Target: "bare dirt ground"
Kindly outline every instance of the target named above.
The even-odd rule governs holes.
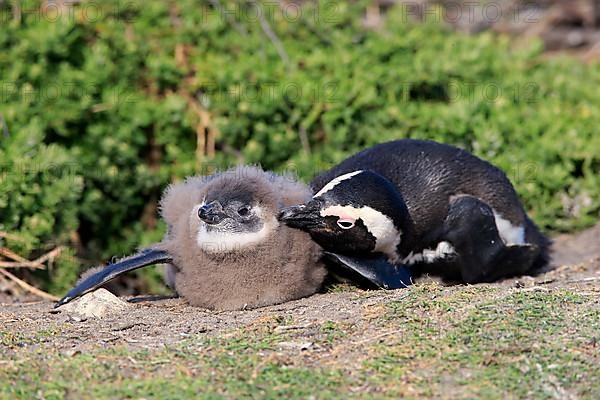
[[[251,324],[255,321],[273,316],[292,316],[299,326],[319,325],[327,321],[338,321],[349,322],[360,316],[360,308],[367,305],[387,302],[404,296],[404,291],[364,291],[348,287],[344,291],[323,293],[284,304],[252,310],[229,312],[214,312],[189,306],[184,299],[147,296],[130,297],[128,310],[100,319],[89,319],[85,321],[76,321],[64,313],[55,311],[51,302],[1,303],[0,317],[3,331],[25,334],[51,329],[58,325],[64,327],[63,335],[54,337],[44,344],[59,349],[83,350],[95,346],[106,346],[122,343],[135,348],[150,348],[176,342],[191,334],[215,335]],[[527,276],[509,279],[492,284],[479,286],[529,289],[535,286],[545,289],[557,288],[596,293],[600,298],[600,223],[596,226],[576,235],[562,235],[554,238],[553,266],[546,272],[535,277]],[[426,285],[436,281],[432,279],[422,279],[419,283]],[[444,289],[449,291],[460,290],[465,286],[455,286]]]
[[[515,278],[492,284],[444,286],[427,277],[409,289],[390,291],[367,291],[345,285],[335,286],[322,293],[293,302],[248,311],[214,312],[191,307],[182,299],[146,296],[128,298],[127,309],[113,312],[106,317],[81,319],[65,312],[56,312],[50,302],[1,303],[0,316],[1,347],[0,380],[10,382],[0,397],[37,393],[47,398],[47,383],[65,378],[59,366],[79,362],[91,353],[98,360],[108,356],[117,372],[133,370],[133,377],[154,384],[157,378],[173,375],[134,360],[150,353],[151,363],[175,363],[193,368],[188,374],[196,382],[208,378],[207,385],[226,397],[252,394],[255,388],[245,391],[238,388],[240,382],[252,383],[275,367],[324,369],[336,379],[324,383],[323,389],[333,397],[352,391],[423,397],[437,396],[454,389],[457,394],[485,395],[490,377],[471,379],[481,366],[489,375],[502,365],[509,369],[516,364],[513,347],[522,342],[533,346],[523,351],[527,358],[517,358],[519,371],[538,369],[530,384],[538,388],[524,391],[519,386],[505,392],[510,397],[593,398],[600,391],[598,350],[600,303],[600,223],[584,233],[555,237],[555,267],[538,276]],[[224,362],[221,357],[242,357],[238,364],[250,363],[253,371],[239,370],[243,377],[231,383],[231,370],[207,376],[193,369],[199,363],[211,362],[217,372]],[[171,356],[199,344],[220,350],[207,358],[172,360]],[[541,374],[547,368],[571,368],[573,363],[587,381],[578,376],[562,381],[565,375]],[[273,395],[300,396],[309,392],[297,392],[300,384],[289,383]],[[454,341],[472,337],[476,341],[487,332],[493,336],[477,350],[472,343]],[[542,351],[535,347],[538,334],[552,341]],[[282,370],[276,368],[277,374],[267,376],[278,382],[264,386],[279,388]],[[425,363],[431,371],[427,378],[413,376]],[[96,369],[82,384],[97,389],[102,386],[93,383]],[[67,397],[72,389],[67,381],[57,398]],[[552,358],[544,358],[548,349],[567,352]],[[503,372],[493,382],[513,381]],[[393,376],[403,387],[391,386],[386,377]],[[572,353],[575,359],[562,360],[563,355]],[[123,393],[109,393],[107,397],[124,397]],[[413,356],[398,365],[407,352]],[[414,340],[399,343],[398,336]],[[426,355],[430,348],[438,348],[435,354]],[[474,355],[483,358],[472,365]],[[423,353],[412,354],[423,346]],[[45,369],[56,364],[51,373]],[[440,373],[449,375],[440,381]],[[499,344],[506,339],[506,349]],[[446,371],[454,365],[454,373]],[[455,351],[455,358],[446,358]]]

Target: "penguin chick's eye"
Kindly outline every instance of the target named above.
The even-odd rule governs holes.
[[[354,227],[355,223],[354,221],[350,220],[343,219],[339,219],[337,222],[337,224],[340,228],[345,229],[350,229]]]
[[[244,206],[237,210],[238,214],[243,217],[249,215],[250,211],[248,207]]]

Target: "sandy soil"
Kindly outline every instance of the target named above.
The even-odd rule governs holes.
[[[333,290],[296,301],[254,310],[227,312],[214,312],[189,306],[183,299],[146,296],[128,298],[127,310],[117,311],[101,319],[91,318],[83,321],[64,312],[56,312],[51,302],[1,303],[0,323],[5,334],[13,334],[28,337],[45,331],[60,330],[61,334],[51,335],[32,346],[49,346],[60,351],[71,352],[85,351],[91,348],[104,348],[123,344],[134,349],[163,347],[199,333],[209,336],[220,335],[237,328],[250,326],[258,321],[271,318],[284,319],[289,316],[299,330],[318,326],[327,321],[350,323],[361,319],[361,310],[377,304],[385,304],[405,296],[406,290],[385,291],[381,290],[367,291],[349,287],[344,290]],[[488,285],[498,287],[532,289],[539,288],[543,290],[558,287],[567,288],[576,292],[600,296],[600,223],[594,227],[577,235],[566,235],[555,238],[555,266],[543,274],[510,279]],[[462,290],[464,286],[449,286],[445,290],[452,292]],[[22,350],[4,348],[9,352]]]

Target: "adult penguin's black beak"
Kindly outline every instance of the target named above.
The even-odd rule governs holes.
[[[324,226],[325,222],[324,217],[320,215],[321,206],[315,199],[305,204],[292,206],[281,209],[278,218],[281,222],[290,227],[307,231],[315,230]]]

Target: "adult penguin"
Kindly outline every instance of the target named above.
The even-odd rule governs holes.
[[[284,208],[279,215],[280,222],[309,233],[313,239],[335,258],[339,259],[379,286],[388,288],[405,287],[407,266],[412,274],[435,273],[449,280],[460,280],[468,283],[489,282],[504,277],[528,273],[547,264],[550,242],[539,230],[527,215],[510,181],[500,169],[462,149],[431,141],[406,139],[380,144],[357,153],[314,179],[311,184],[313,198],[303,204]]]

